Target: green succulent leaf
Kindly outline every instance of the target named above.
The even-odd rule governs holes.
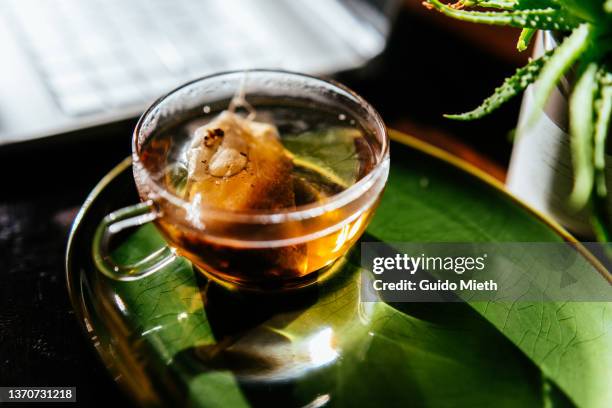
[[[605,139],[608,133],[612,114],[612,72],[608,72],[606,67],[604,66],[599,69],[597,79],[597,83],[599,91],[598,99],[596,103],[597,117],[595,128],[595,138],[596,146],[598,143],[600,148],[595,150],[595,167],[599,169],[603,169],[605,165]]]
[[[548,98],[560,79],[567,71],[580,57],[587,48],[592,37],[592,31],[591,26],[587,24],[583,24],[572,32],[554,51],[550,59],[543,69],[538,79],[538,85],[534,92],[534,102],[535,108],[527,122],[528,125],[532,124],[536,118],[539,110],[543,108]]]
[[[519,52],[521,52],[525,51],[528,47],[534,35],[537,31],[537,30],[529,28],[524,28],[521,32],[519,39],[517,43],[517,48]]]
[[[511,11],[480,11],[462,10],[451,7],[442,3],[438,0],[428,0],[428,3],[441,12],[446,15],[464,21],[494,25],[499,25],[516,27],[566,31],[573,29],[579,25],[580,21],[564,11],[556,8],[551,7],[539,9],[519,9]]]
[[[464,7],[473,7],[496,8],[510,10],[541,9],[542,8],[557,7],[559,2],[558,0],[462,0],[458,3]]]
[[[607,203],[606,192],[605,190],[601,196],[599,192],[592,198],[592,205],[591,224],[598,242],[612,242],[612,229],[609,221],[612,216],[611,209]],[[605,183],[605,174],[601,171],[596,171],[596,183]],[[608,245],[606,252],[611,259],[612,257],[612,249]]]
[[[609,132],[610,121],[612,114],[612,79],[610,73],[607,80],[604,76],[599,78],[600,98],[596,105],[597,117],[595,124],[594,147],[594,165],[596,173],[596,191],[598,196],[605,197],[607,193],[607,189],[605,179],[605,167],[606,163],[605,156],[605,149],[607,136]]]
[[[483,1],[475,0],[464,0],[459,3],[465,7],[474,7],[474,6],[490,8],[506,9],[511,9],[517,6],[518,1],[508,0],[481,0]]]
[[[597,67],[596,63],[590,63],[580,77],[570,98],[570,130],[571,136],[570,141],[575,178],[573,189],[570,195],[569,203],[572,208],[579,209],[583,208],[589,200],[593,187],[594,176],[593,153],[593,125],[595,96],[595,91],[597,83]]]
[[[551,8],[549,7],[556,8],[561,8],[561,4],[563,0],[517,0],[516,5],[514,9],[532,9]]]
[[[552,52],[548,52],[541,57],[531,61],[525,66],[518,69],[514,75],[506,79],[502,85],[495,90],[494,94],[485,100],[480,106],[473,110],[462,114],[450,115],[445,115],[447,118],[464,121],[477,119],[487,115],[497,109],[507,101],[522,92],[527,86],[535,81],[545,65],[550,59]]]
[[[603,209],[602,206],[596,205],[594,209],[594,213],[591,218],[591,223],[594,229],[595,235],[600,242],[612,242],[612,236],[609,231],[606,225],[605,220],[605,212],[601,210]]]
[[[600,17],[602,4],[602,0],[561,0],[559,1],[568,12],[585,21],[590,22],[594,22]]]

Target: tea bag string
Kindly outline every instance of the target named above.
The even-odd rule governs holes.
[[[244,108],[248,113],[246,119],[250,121],[254,120],[256,116],[256,112],[254,108],[246,99],[245,91],[246,87],[246,83],[248,75],[248,72],[245,72],[241,80],[239,88],[232,98],[229,104],[228,109],[231,113],[235,113],[236,109],[240,107]]]

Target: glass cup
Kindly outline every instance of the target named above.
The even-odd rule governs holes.
[[[335,82],[295,73],[269,70],[253,70],[217,74],[189,82],[156,101],[140,118],[133,133],[132,148],[133,173],[141,203],[118,210],[105,217],[96,230],[93,245],[94,261],[101,272],[112,279],[127,281],[145,277],[172,263],[178,255],[187,258],[195,267],[209,278],[229,287],[259,290],[275,290],[301,287],[318,281],[331,267],[359,238],[367,226],[381,197],[389,173],[389,141],[386,129],[379,115],[365,100],[349,89]],[[151,165],[143,154],[143,148],[156,132],[199,114],[203,111],[213,114],[225,109],[241,86],[248,102],[256,109],[266,106],[306,106],[333,112],[356,121],[366,135],[373,164],[362,177],[343,191],[320,201],[278,210],[257,210],[231,211],[218,206],[195,205],[170,191],[163,183],[159,168]],[[126,229],[142,225],[152,221],[166,240],[167,245],[132,265],[116,264],[111,255],[110,244],[113,236]]]

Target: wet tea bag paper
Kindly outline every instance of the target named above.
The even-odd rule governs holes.
[[[224,111],[210,122],[196,130],[187,154],[188,164],[189,198],[193,199],[196,194],[200,194],[202,204],[220,207],[230,210],[266,209],[276,209],[294,206],[295,202],[291,174],[293,163],[281,144],[277,128],[269,124],[250,120],[230,111]]]

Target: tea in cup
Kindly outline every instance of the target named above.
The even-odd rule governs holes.
[[[376,111],[358,95],[340,84],[304,75],[281,71],[253,70],[218,74],[199,79],[182,86],[156,101],[140,118],[133,135],[132,154],[134,178],[142,203],[112,212],[101,222],[94,239],[93,256],[100,271],[113,279],[132,280],[146,276],[173,262],[177,256],[185,257],[207,277],[229,287],[256,290],[278,290],[301,287],[318,281],[359,238],[367,226],[381,197],[389,173],[389,142],[385,126]],[[120,231],[152,221],[169,244],[134,265],[118,265],[113,261],[109,247],[112,236]]]

